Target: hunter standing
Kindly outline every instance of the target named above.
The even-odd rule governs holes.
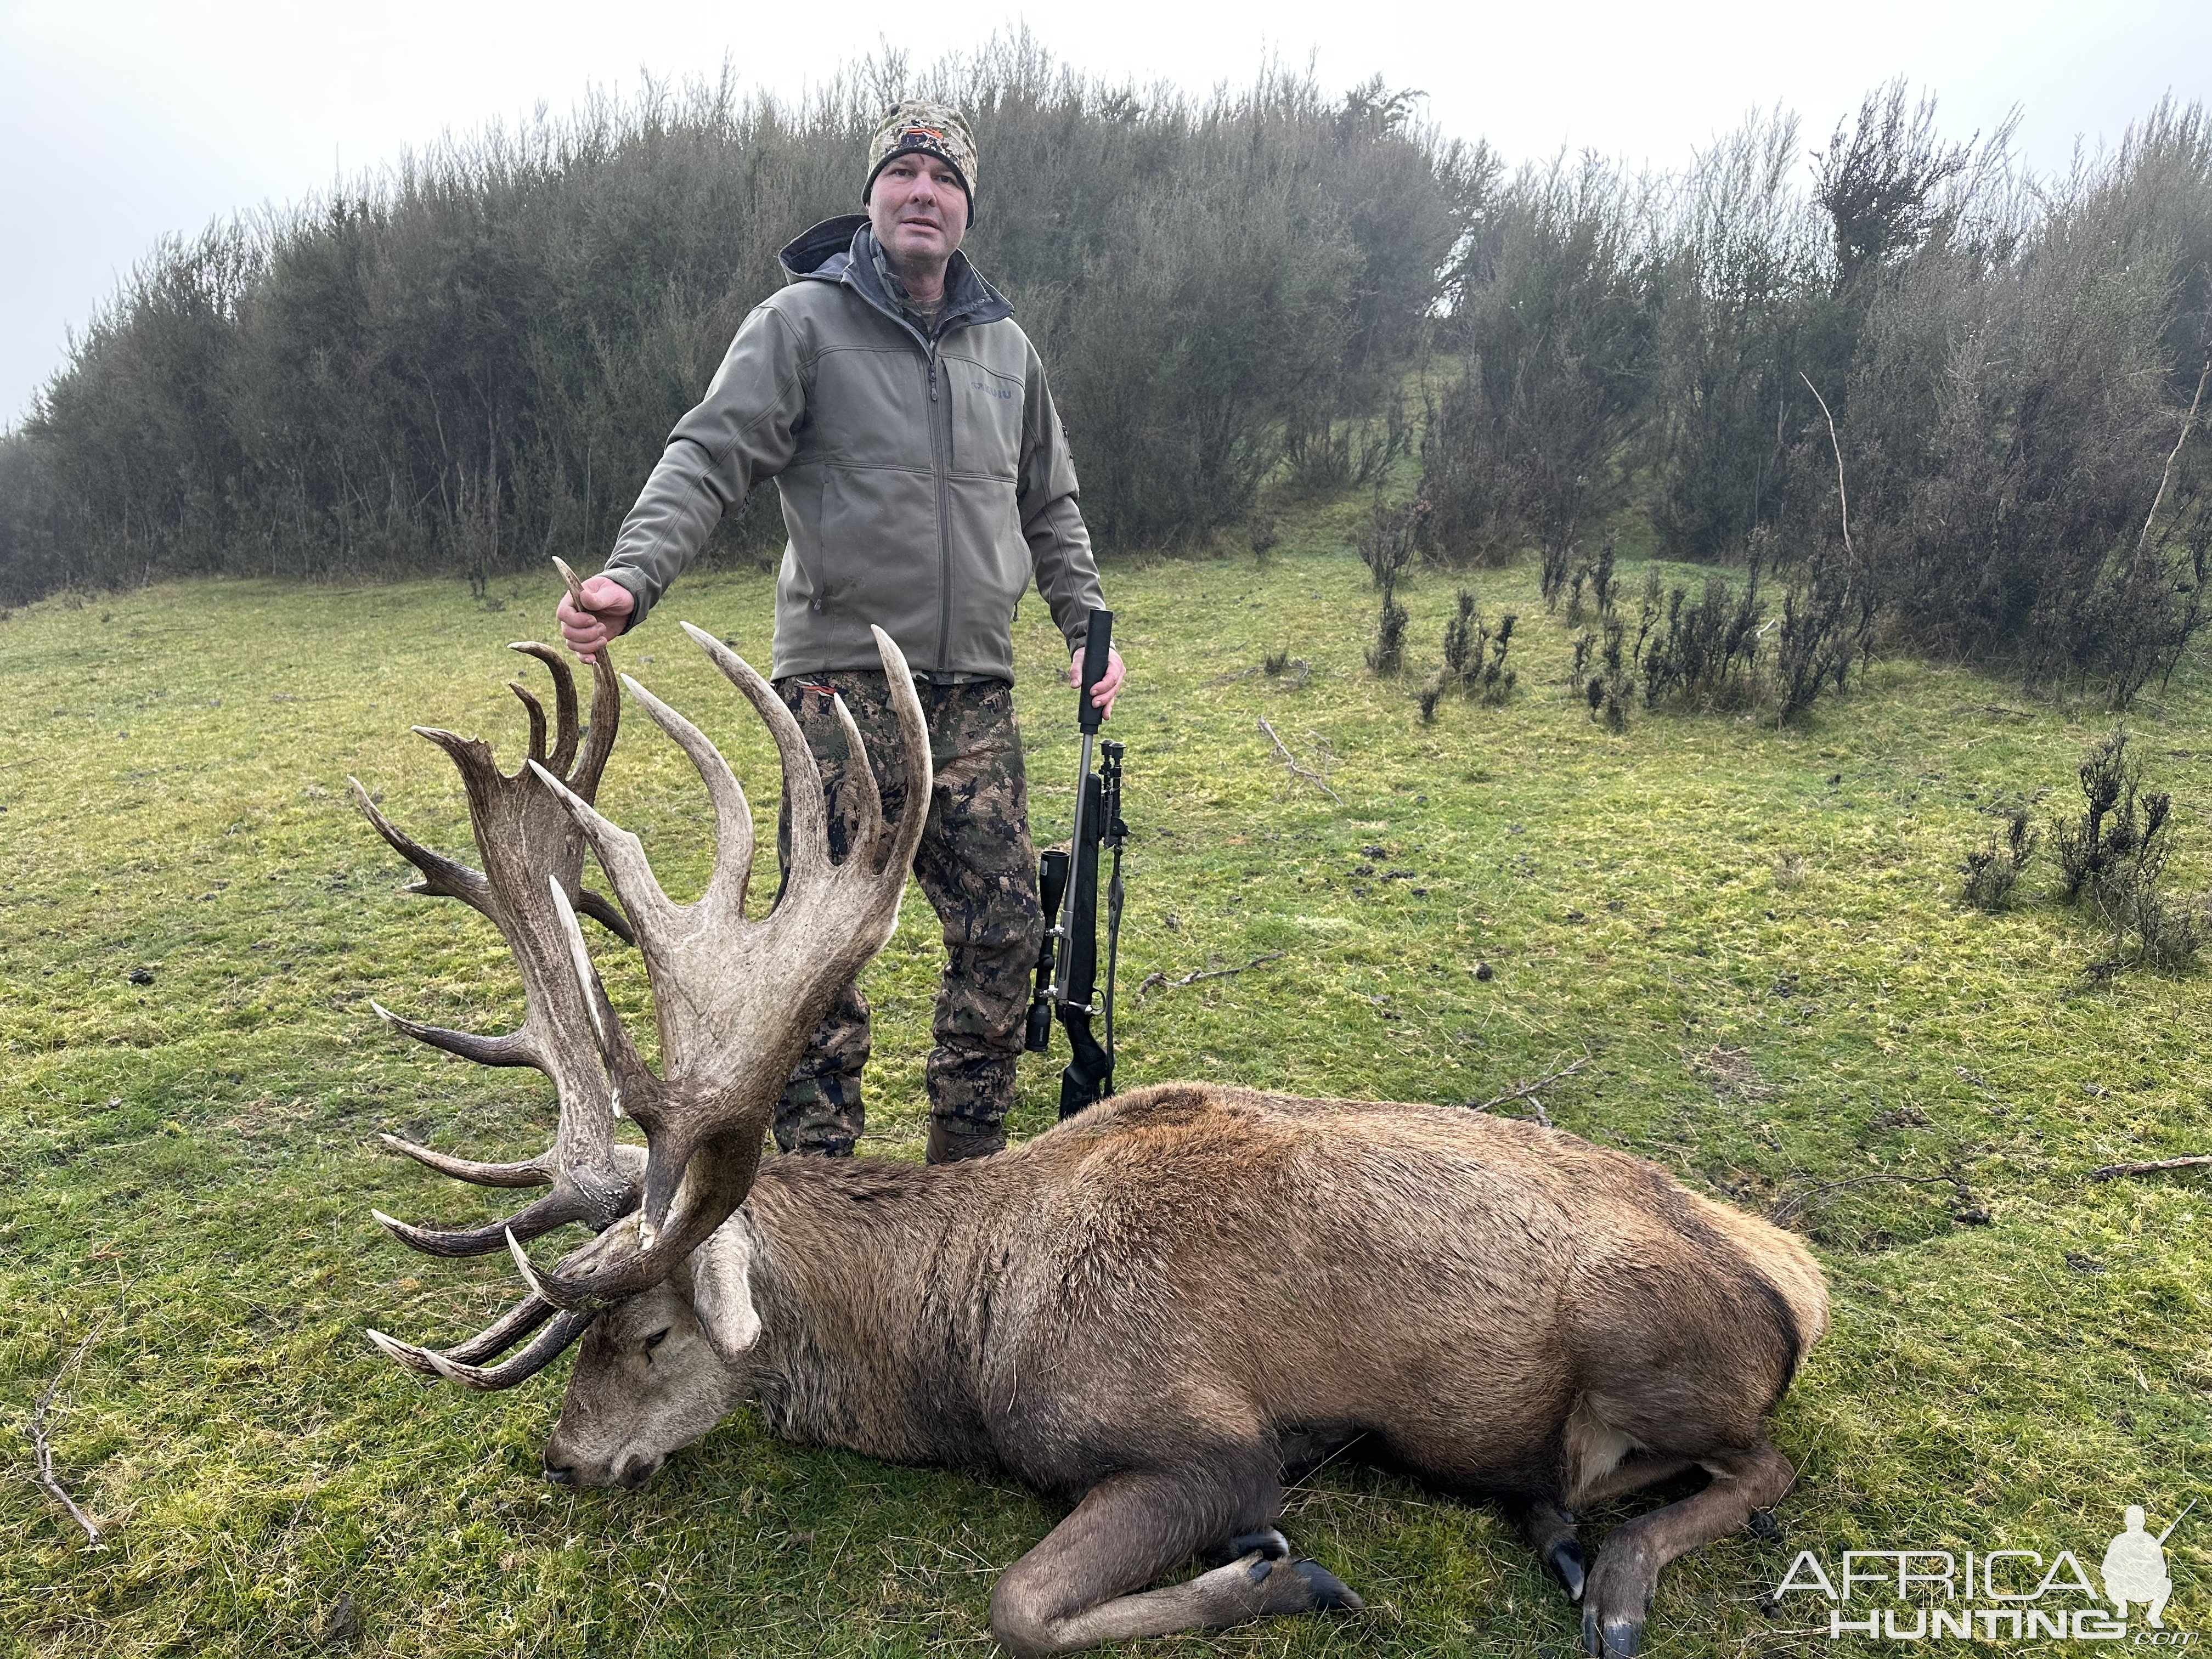
[[[943,104],[909,99],[893,106],[872,137],[861,214],[817,224],[782,251],[787,286],[753,310],[738,331],[702,401],[680,421],[623,526],[605,570],[558,611],[564,637],[584,658],[638,623],[756,482],[775,479],[789,537],[777,584],[772,677],[823,766],[835,857],[846,853],[846,746],[830,698],[841,694],[872,751],[899,741],[869,625],[890,632],[917,675],[931,735],[935,793],[915,866],[949,948],[927,1068],[930,1162],[984,1155],[1003,1147],[1030,980],[1043,927],[1012,697],[1012,612],[1033,580],[1077,662],[1090,610],[1104,607],[1067,445],[1037,355],[1004,300],[958,252],[974,216],[976,150],[963,118]],[[860,1079],[870,1047],[868,1006],[855,984],[832,1006],[783,1092],[773,1129],[781,1148],[849,1155],[864,1127]],[[1116,653],[1092,701],[1109,710],[1124,675]],[[886,814],[897,812],[896,769],[882,766]]]

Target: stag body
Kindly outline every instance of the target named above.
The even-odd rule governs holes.
[[[532,1293],[486,1333],[443,1353],[371,1334],[401,1364],[484,1389],[512,1386],[580,1337],[583,1345],[544,1467],[560,1482],[635,1486],[746,1399],[786,1435],[902,1461],[994,1464],[1077,1503],[1072,1514],[1002,1576],[993,1595],[994,1632],[1024,1656],[1359,1601],[1273,1531],[1285,1469],[1351,1443],[1452,1490],[1499,1496],[1583,1607],[1585,1646],[1624,1659],[1636,1653],[1659,1569],[1780,1498],[1794,1475],[1761,1425],[1826,1322],[1826,1291],[1810,1255],[1787,1233],[1686,1191],[1650,1164],[1531,1124],[1424,1106],[1305,1100],[1188,1083],[1124,1095],[993,1159],[934,1167],[756,1157],[776,1089],[836,982],[887,937],[930,784],[918,704],[906,713],[907,806],[896,825],[870,813],[859,857],[833,868],[820,848],[820,784],[787,714],[748,667],[694,631],[776,732],[809,867],[765,922],[742,918],[750,830],[734,780],[696,730],[640,691],[647,712],[690,752],[717,802],[725,854],[699,905],[671,907],[629,838],[542,766],[516,775],[565,807],[601,858],[644,956],[661,1018],[666,1077],[644,1068],[599,992],[575,918],[574,862],[554,870],[530,919],[485,907],[541,959],[562,937],[580,996],[562,1054],[588,1040],[647,1133],[647,1149],[598,1149],[632,1210],[543,1275],[509,1237]],[[1711,1477],[1700,1492],[1615,1528],[1586,1575],[1571,1510],[1699,1466]],[[401,1147],[450,1174],[555,1176],[598,1097],[564,1085],[557,1155],[525,1166],[483,1166]],[[453,1254],[483,1248],[487,1230],[442,1234],[382,1218],[405,1243]],[[738,929],[746,972],[712,971],[714,930]],[[1146,1590],[1194,1554],[1222,1563],[1185,1583]],[[465,1053],[476,1040],[401,1021],[410,1033]],[[552,1004],[549,986],[525,974],[532,1018]],[[878,636],[893,685],[908,685],[894,645]],[[431,856],[379,822],[388,840],[420,864]],[[550,1319],[553,1325],[508,1361],[491,1361]]]
[[[1504,1497],[1572,1589],[1582,1588],[1571,1509],[1701,1464],[1713,1475],[1704,1492],[1615,1530],[1589,1577],[1589,1619],[1614,1653],[1633,1653],[1658,1568],[1780,1498],[1792,1474],[1760,1426],[1826,1318],[1820,1273],[1794,1238],[1685,1191],[1644,1163],[1533,1125],[1428,1107],[1294,1099],[1200,1085],[1166,1085],[1125,1096],[984,1164],[935,1167],[777,1158],[763,1166],[744,1209],[693,1258],[689,1282],[637,1299],[586,1336],[544,1462],[556,1480],[634,1486],[742,1400],[754,1400],[779,1433],[899,1461],[997,1465],[1079,1504],[1072,1518],[1008,1571],[993,1601],[996,1634],[1021,1654],[1356,1601],[1310,1562],[1253,1579],[1259,1556],[1148,1596],[1128,1593],[1273,1522],[1284,1468],[1347,1442],[1450,1489]]]

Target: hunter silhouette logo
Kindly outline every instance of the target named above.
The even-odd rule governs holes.
[[[2129,1608],[2141,1607],[2146,1627],[2131,1633],[2136,1644],[2184,1649],[2192,1644],[2193,1633],[2166,1630],[2163,1616],[2175,1589],[2163,1547],[2197,1501],[2193,1498],[2163,1531],[2151,1534],[2143,1506],[2130,1505],[2124,1513],[2124,1529],[2112,1538],[2101,1559],[2102,1593],[2074,1551],[2063,1548],[2047,1561],[2039,1552],[2014,1548],[1974,1551],[1909,1548],[1844,1551],[1832,1572],[1814,1550],[1800,1551],[1771,1598],[1778,1607],[1794,1592],[1814,1591],[1831,1602],[1828,1634],[1896,1641],[1938,1639],[2117,1641],[2130,1639]],[[1878,1597],[1899,1605],[1869,1606]]]
[[[2145,1531],[2146,1514],[2142,1507],[2131,1505],[2124,1512],[2125,1530],[2112,1539],[2104,1556],[2101,1570],[2107,1595],[2124,1620],[2130,1602],[2146,1603],[2146,1620],[2154,1630],[2163,1630],[2162,1613],[2173,1589],[2162,1549],[2165,1540],[2179,1524],[2180,1516],[2154,1539]]]

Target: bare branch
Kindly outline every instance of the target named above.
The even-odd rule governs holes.
[[[2191,430],[2197,422],[2208,381],[2212,381],[2212,352],[2209,352],[2192,402],[2161,474],[2161,481],[2138,539],[2138,555],[2147,547],[2154,524],[2168,488],[2173,466]]]
[[[2087,1179],[2095,1181],[2158,1173],[2188,1168],[2212,1166],[2212,1155],[2193,1155],[2160,1160],[2122,1164],[2102,1167],[2090,1172]]]
[[[1847,497],[1845,494],[1844,465],[1833,417],[1825,400],[1808,376],[1800,374],[1820,405],[1826,419],[1836,462],[1838,483],[1839,514],[1841,518],[1843,539],[1847,556],[1856,559],[1849,537]]]
[[[1257,722],[1258,727],[1270,740],[1290,775],[1292,787],[1299,780],[1309,781],[1338,804],[1342,805],[1341,798],[1329,785],[1323,775],[1300,765],[1270,723],[1262,717]]]
[[[1166,988],[1176,988],[1203,981],[1234,975],[1283,957],[1286,952],[1278,951],[1258,957],[1238,967],[1192,971],[1173,980],[1158,972],[1149,974],[1138,988],[1137,994],[1140,1000],[1146,992],[1156,986]]]
[[[1522,1084],[1506,1092],[1468,1107],[1473,1111],[1486,1112],[1516,1101],[1527,1100],[1532,1108],[1536,1121],[1547,1127],[1553,1127],[1537,1092],[1575,1073],[1589,1063],[1591,1055],[1585,1054],[1534,1079]]]
[[[46,1386],[35,1404],[29,1425],[35,1461],[37,1482],[62,1504],[74,1520],[86,1530],[88,1544],[96,1546],[101,1541],[101,1533],[59,1483],[54,1473],[53,1455],[46,1426],[50,1408],[61,1385],[105,1329],[105,1317],[88,1332]]]
[[[1918,1177],[1877,1173],[1813,1185],[1782,1201],[1771,1212],[1768,1219],[1777,1224],[1783,1224],[1802,1212],[1813,1200],[1831,1192],[1864,1184],[1883,1182],[1900,1184],[1942,1184],[1964,1191],[1964,1183],[1952,1176]]]

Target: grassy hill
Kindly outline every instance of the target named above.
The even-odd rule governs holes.
[[[2104,941],[2031,871],[2023,904],[1994,917],[1960,904],[1959,865],[1998,805],[2048,790],[2047,814],[2106,722],[1957,668],[1888,662],[1796,729],[1728,714],[1645,714],[1609,736],[1565,687],[1570,639],[1516,570],[1474,579],[1487,610],[1517,609],[1519,692],[1503,708],[1449,698],[1424,726],[1407,678],[1379,682],[1361,664],[1374,605],[1342,523],[1301,522],[1273,557],[1170,562],[1109,573],[1133,684],[1113,728],[1127,744],[1130,906],[1121,970],[1122,1084],[1197,1076],[1317,1093],[1478,1103],[1582,1060],[1536,1098],[1561,1127],[1650,1157],[1701,1188],[1795,1217],[1831,1275],[1836,1322],[1778,1414],[1777,1439],[1803,1471],[1776,1540],[1742,1536],[1684,1561],[1664,1578],[1650,1636],[1664,1659],[1812,1649],[1827,1642],[1824,1601],[1761,1604],[1802,1547],[2101,1550],[2130,1502],[2156,1529],[2212,1486],[2212,1237],[2199,1176],[2089,1182],[2098,1166],[2212,1150],[2212,975],[2087,974]],[[459,582],[350,589],[209,582],[33,606],[0,632],[0,1654],[262,1655],[339,1648],[401,1656],[984,1651],[991,1578],[1058,1517],[1010,1480],[788,1448],[740,1415],[635,1494],[556,1491],[536,1468],[566,1367],[504,1396],[419,1387],[368,1349],[364,1325],[435,1340],[473,1328],[511,1294],[511,1267],[412,1256],[369,1222],[371,1205],[422,1219],[490,1215],[490,1201],[381,1152],[380,1129],[493,1157],[542,1146],[548,1091],[534,1073],[481,1072],[386,1032],[368,1001],[451,1024],[502,1030],[520,1011],[514,977],[492,928],[453,904],[424,904],[345,798],[350,773],[423,841],[467,848],[455,775],[410,724],[487,734],[512,763],[525,727],[501,682],[535,670],[501,645],[550,633],[551,573],[472,603]],[[1368,1598],[1368,1612],[1154,1645],[1160,1651],[1562,1654],[1576,1618],[1499,1517],[1345,1461],[1292,1492],[1284,1528]],[[771,585],[757,574],[690,580],[618,659],[725,745],[772,835],[774,761],[757,724],[672,625],[693,618],[766,663]],[[866,982],[878,1013],[868,1151],[918,1158],[936,932],[918,896]],[[711,855],[696,782],[673,747],[631,720],[599,798],[687,897]],[[2179,886],[2212,879],[2212,688],[2200,672],[2130,724],[2185,817]],[[1066,819],[1075,762],[1056,645],[1034,602],[1018,618],[1022,697],[1040,833]],[[33,1404],[88,1335],[49,1416],[58,1472],[109,1534],[94,1550],[29,1477]],[[2169,1541],[2182,1629],[2212,1607],[2212,1524],[2199,1510]],[[1427,574],[1410,590],[1412,663],[1433,665],[1453,584]],[[1049,1121],[1060,1057],[1024,1063],[1020,1133]],[[616,999],[647,1030],[635,963],[605,952]],[[1261,720],[1341,799],[1289,776]],[[1647,1499],[1586,1518],[1585,1541]]]

